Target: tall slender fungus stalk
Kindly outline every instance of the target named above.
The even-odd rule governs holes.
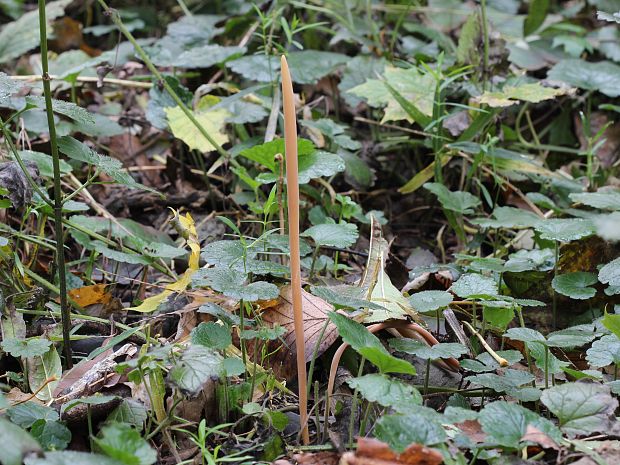
[[[300,260],[299,223],[299,198],[298,165],[297,134],[294,98],[291,78],[286,58],[282,55],[281,60],[283,106],[285,133],[285,149],[287,188],[288,220],[289,226],[290,265],[296,348],[298,379],[298,390],[300,422],[302,426],[302,439],[304,444],[309,444],[309,436],[307,424],[307,387],[305,353],[305,345],[302,304]]]

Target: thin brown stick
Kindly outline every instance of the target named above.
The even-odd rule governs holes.
[[[290,263],[292,294],[292,300],[294,315],[294,326],[296,345],[296,352],[298,376],[298,388],[300,423],[302,427],[302,439],[304,444],[309,444],[309,435],[307,425],[307,387],[305,353],[305,342],[302,304],[300,260],[299,201],[297,132],[292,82],[286,58],[281,56],[283,106],[285,133],[285,149],[287,184],[287,195],[289,226]]]

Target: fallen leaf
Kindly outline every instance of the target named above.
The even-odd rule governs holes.
[[[307,452],[293,455],[293,459],[297,462],[297,465],[338,465],[340,458],[340,454],[330,451],[323,451],[314,453]]]
[[[343,455],[340,463],[344,465],[389,465],[396,464],[419,465],[440,465],[443,461],[443,457],[441,453],[435,450],[419,444],[412,444],[400,454],[396,453],[385,443],[376,439],[359,437],[358,440],[358,446],[356,452],[348,452]]]
[[[286,332],[281,339],[268,342],[268,352],[274,352],[284,342],[283,347],[270,357],[270,363],[276,376],[290,380],[296,376],[296,358],[293,308],[292,303],[292,292],[290,284],[281,288],[278,305],[273,306],[270,300],[270,306],[262,312],[261,318],[264,323],[272,327],[276,325],[284,328]],[[307,292],[302,289],[302,303],[304,318],[305,352],[305,359],[308,363],[312,358],[316,343],[319,338],[328,319],[329,312],[333,311],[333,307],[323,300]],[[338,336],[337,327],[329,321],[326,328],[317,353],[317,357],[333,344]],[[253,343],[248,341],[247,346],[249,355],[253,353]],[[260,347],[257,353],[261,353]]]
[[[106,292],[107,284],[96,284],[94,285],[86,286],[68,291],[70,298],[74,300],[79,306],[84,307],[95,304],[108,304],[112,297],[110,292]]]
[[[531,424],[528,424],[525,433],[521,439],[521,441],[528,441],[533,442],[537,444],[546,449],[552,449],[559,450],[560,448],[558,444],[550,437],[545,433],[540,430]]]

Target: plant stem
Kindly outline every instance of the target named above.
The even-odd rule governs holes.
[[[558,329],[557,328],[557,295],[556,291],[552,288],[552,325],[554,330]],[[555,245],[555,250],[554,275],[554,280],[557,276],[558,267],[559,253],[559,245],[558,241],[554,241]]]
[[[48,60],[45,4],[45,0],[38,0],[41,52],[42,78],[48,125],[53,166],[54,190],[54,208],[56,247],[56,261],[59,283],[59,294],[62,319],[62,329],[65,358],[65,365],[67,369],[72,368],[72,352],[70,339],[71,323],[70,309],[67,300],[67,292],[64,247],[64,234],[63,227],[61,178],[60,165],[51,95]]]
[[[305,340],[303,316],[300,259],[299,200],[298,159],[296,118],[292,82],[286,58],[282,56],[281,60],[283,105],[285,132],[285,148],[287,187],[287,196],[289,232],[290,262],[292,298],[294,317],[294,326],[296,349],[300,422],[302,426],[302,440],[306,446],[309,442],[309,436],[307,424],[307,380],[305,356]]]

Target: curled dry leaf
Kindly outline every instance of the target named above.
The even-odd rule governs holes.
[[[343,455],[340,463],[343,465],[393,465],[397,464],[418,465],[440,465],[443,461],[443,457],[441,453],[436,450],[429,448],[419,444],[412,444],[400,454],[395,452],[384,442],[370,438],[358,438],[358,449],[354,452],[348,452]]]
[[[264,323],[273,327],[277,325],[283,327],[286,331],[281,340],[269,341],[268,346],[269,353],[275,350],[284,342],[283,347],[270,358],[270,363],[276,376],[289,380],[296,377],[295,340],[291,285],[281,287],[279,298],[263,311],[261,318]],[[312,358],[315,347],[326,324],[325,332],[318,348],[317,357],[333,344],[338,336],[337,328],[334,324],[328,321],[328,314],[334,309],[329,303],[307,292],[302,289],[302,300],[304,320],[305,350],[305,359],[308,363]],[[250,341],[247,345],[248,353],[253,356],[253,345]]]
[[[19,166],[17,162],[12,161],[0,164],[0,186],[8,191],[8,195],[14,208],[21,208],[30,202],[33,194],[33,190],[26,176]],[[39,183],[39,171],[35,163],[27,160],[24,163],[31,177],[35,182]]]

